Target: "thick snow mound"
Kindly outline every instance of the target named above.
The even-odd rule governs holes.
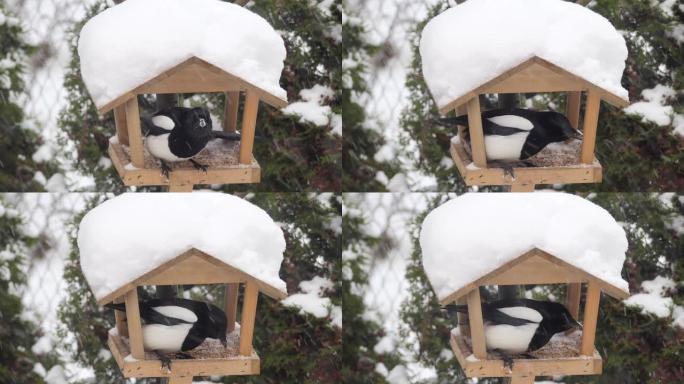
[[[423,75],[432,94],[440,108],[499,75],[534,56],[538,56],[623,98],[627,98],[628,93],[620,84],[628,52],[624,39],[607,19],[585,7],[574,3],[560,0],[469,0],[442,13],[429,21],[423,30],[420,45]]]
[[[81,31],[78,46],[83,79],[98,108],[169,69],[194,56],[198,57],[279,97],[286,99],[286,92],[278,85],[286,53],[282,38],[265,19],[241,6],[218,0],[128,0],[98,14],[87,22]]]
[[[534,248],[539,248],[621,289],[628,290],[628,284],[620,277],[628,245],[624,230],[606,210],[578,196],[561,193],[469,193],[445,203],[428,214],[422,225],[420,236],[423,266],[435,292],[440,300],[459,289]]]
[[[278,277],[285,247],[285,240],[281,229],[264,210],[248,202],[232,195],[216,193],[127,193],[109,200],[88,212],[81,221],[78,234],[81,268],[93,292],[98,300],[129,282],[148,272],[194,247],[285,292],[287,285]]]

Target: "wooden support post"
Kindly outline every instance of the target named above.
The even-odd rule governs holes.
[[[567,92],[566,98],[566,116],[570,122],[573,128],[578,129],[579,127],[580,108],[581,102],[581,91],[574,91],[572,92]]]
[[[126,118],[128,129],[128,138],[132,165],[138,168],[144,168],[144,160],[142,134],[140,124],[140,117],[137,97],[133,97],[127,101],[125,105],[126,113]]]
[[[473,161],[478,168],[487,168],[486,154],[484,142],[484,138],[481,115],[480,108],[479,98],[476,96],[467,102],[468,121],[469,127],[471,149]]]
[[[230,283],[225,285],[225,309],[227,320],[227,326],[226,333],[234,332],[237,312],[238,293],[239,289],[239,283]]]
[[[247,281],[245,287],[240,327],[240,339],[239,354],[243,356],[251,356],[252,352],[252,343],[255,321],[256,311],[258,296],[258,287],[254,281]]]
[[[246,93],[246,99],[242,118],[241,135],[239,162],[242,164],[251,164],[252,158],[252,153],[259,102],[259,98],[257,93],[249,89]]]
[[[137,288],[132,288],[126,295],[125,300],[125,304],[127,316],[129,339],[131,355],[138,360],[144,360],[145,356],[141,323],[137,290]]]
[[[567,285],[566,307],[575,320],[579,320],[579,313],[581,293],[581,283],[571,283]]]
[[[128,133],[128,129],[126,117],[126,108],[124,103],[114,108],[115,125],[117,133],[117,137],[120,144],[128,146],[129,144]]]
[[[463,126],[459,125],[458,124],[457,128],[457,132],[461,143],[465,143],[465,131],[467,128],[464,124]],[[462,116],[467,114],[467,106],[464,104],[456,108],[456,115],[458,116]]]
[[[587,288],[586,301],[584,310],[583,331],[580,352],[581,355],[589,356],[593,356],[594,350],[594,345],[600,299],[601,289],[595,281],[590,281]]]
[[[120,336],[127,337],[129,336],[128,332],[127,323],[126,313],[118,310],[114,310],[116,324],[116,328]],[[114,299],[114,303],[122,303],[126,302],[124,296]]]
[[[583,137],[581,153],[581,163],[586,164],[593,164],[594,158],[594,153],[597,134],[597,129],[598,121],[601,99],[600,95],[596,90],[590,89],[587,94],[587,96],[583,126]]]
[[[193,378],[192,376],[175,376],[169,378],[169,384],[192,384]]]
[[[483,360],[487,358],[486,350],[486,346],[482,313],[481,302],[479,288],[475,288],[467,296],[468,313],[469,319],[471,336],[473,353],[477,359]]]
[[[226,99],[225,103],[223,125],[224,131],[229,132],[235,132],[237,128],[237,124],[238,114],[240,95],[240,91],[234,91],[225,93]]]
[[[468,321],[468,315],[464,313],[458,313],[457,316],[458,322],[458,326],[460,330],[460,334],[467,337],[471,337],[470,327]],[[461,305],[466,305],[467,301],[465,297],[463,297],[457,300],[456,304]]]

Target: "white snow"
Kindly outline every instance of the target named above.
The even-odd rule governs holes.
[[[319,318],[331,317],[331,321],[335,326],[342,327],[342,312],[340,307],[333,305],[330,299],[324,296],[326,290],[333,288],[333,282],[325,277],[317,276],[310,280],[300,282],[299,286],[302,292],[293,294],[280,302],[284,305],[299,308],[302,314],[307,313]]]
[[[673,314],[673,300],[669,297],[665,297],[668,291],[676,288],[676,283],[670,278],[662,276],[657,276],[652,280],[643,281],[640,286],[645,293],[639,293],[634,295],[623,301],[624,305],[639,307],[643,315],[652,314],[658,317],[667,317]]]
[[[293,102],[281,110],[285,114],[290,115],[299,116],[300,122],[307,122],[312,123],[318,126],[327,126],[331,121],[331,108],[325,104],[328,100],[334,97],[334,91],[330,88],[323,85],[317,84],[313,87],[308,89],[304,89],[300,91],[300,96],[302,101]],[[341,135],[341,127],[339,133]]]
[[[82,29],[78,44],[82,76],[96,105],[101,107],[130,90],[193,56],[200,58],[280,98],[286,98],[286,92],[278,85],[286,53],[282,38],[265,19],[241,6],[217,0],[128,0],[106,10],[89,20]]]
[[[534,56],[542,58],[574,74],[623,98],[628,98],[628,93],[620,84],[628,52],[624,39],[607,19],[587,8],[572,2],[557,0],[469,0],[442,13],[431,20],[422,31],[420,50],[424,78],[439,107],[443,106],[510,69]]]
[[[659,84],[652,88],[643,90],[641,94],[645,101],[636,102],[624,109],[624,112],[631,115],[641,116],[642,122],[652,122],[660,126],[666,126],[671,123],[674,111],[672,106],[666,104],[668,100],[676,96],[676,92],[672,87],[665,85]]]
[[[606,210],[581,197],[569,194],[548,192],[550,193],[469,193],[451,200],[432,211],[423,222],[420,237],[424,269],[439,299],[443,298],[519,256],[536,247],[553,255],[623,290],[628,290],[628,284],[620,277],[628,244],[624,230]]]
[[[106,201],[86,214],[80,223],[78,235],[78,243],[82,270],[97,299],[102,298],[125,284],[192,248],[196,248],[285,292],[287,287],[278,275],[285,248],[283,232],[267,213],[260,208],[236,196],[216,193],[164,193],[127,193]]]

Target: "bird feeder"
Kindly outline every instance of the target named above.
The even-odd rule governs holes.
[[[628,242],[623,229],[605,210],[582,198],[570,194],[486,193],[470,193],[449,201],[431,212],[422,224],[420,239],[423,267],[441,305],[454,304],[467,305],[468,313],[458,315],[458,327],[451,331],[450,344],[457,360],[467,377],[510,377],[514,384],[533,383],[536,376],[570,375],[594,375],[602,373],[602,358],[594,346],[601,292],[619,299],[629,298],[628,285],[620,275]],[[583,329],[552,339],[540,349],[530,352],[535,358],[516,356],[509,367],[498,352],[487,351],[481,304],[480,287],[533,285],[566,285],[566,307],[575,319],[583,322]],[[584,311],[579,313],[583,285],[585,289]]]
[[[454,354],[467,377],[512,377],[512,384],[521,384],[534,383],[535,376],[573,375],[596,375],[602,373],[602,359],[594,344],[601,291],[620,300],[629,297],[629,292],[615,286],[542,250],[535,248],[454,292],[440,301],[441,306],[453,303],[468,304],[468,315],[459,315],[459,332],[452,332],[450,342]],[[580,319],[580,306],[582,286],[586,287],[584,310],[582,316],[583,329],[568,337],[554,350],[553,340],[539,351],[535,359],[513,359],[512,369],[508,369],[497,354],[487,353],[485,339],[479,287],[495,285],[525,285],[527,284],[567,284],[567,293],[566,306],[575,319]]]
[[[78,241],[81,268],[99,305],[125,302],[125,312],[115,311],[116,326],[109,331],[107,344],[125,378],[171,377],[171,384],[191,383],[193,376],[256,375],[260,373],[260,359],[253,346],[259,292],[275,299],[287,298],[286,284],[278,277],[285,247],[284,233],[267,213],[258,207],[238,197],[225,194],[183,194],[127,193],[105,201],[87,213],[79,224]],[[209,285],[223,285],[225,292],[224,310],[227,318],[226,331],[227,348],[218,340],[207,338],[201,345],[184,352],[189,358],[175,358],[173,354],[166,355],[171,359],[170,370],[165,367],[157,355],[144,349],[143,330],[139,308],[138,287]],[[241,304],[238,299],[241,288],[243,292]]]
[[[451,113],[468,116],[468,128],[460,127],[450,144],[450,154],[460,175],[467,186],[501,185],[510,187],[512,191],[531,191],[539,184],[553,184],[596,183],[602,180],[602,167],[595,155],[597,127],[602,100],[618,107],[630,105],[627,94],[620,83],[627,51],[624,39],[605,18],[582,6],[558,0],[528,2],[516,0],[502,3],[482,1],[468,2],[453,7],[431,20],[423,31],[420,48],[424,77],[442,116]],[[518,94],[523,93],[562,93],[567,97],[565,114],[573,127],[583,132],[583,140],[573,139],[560,145],[549,146],[523,164],[512,163],[510,169],[499,163],[488,162],[482,125],[480,96],[490,94]],[[495,26],[499,32],[479,35],[472,32],[483,25]],[[470,143],[465,142],[463,135],[465,129],[469,129]],[[583,32],[574,32],[577,25],[582,25]],[[584,103],[584,116],[579,115]]]
[[[114,112],[116,135],[109,140],[108,153],[119,176],[125,186],[168,186],[171,191],[191,191],[194,185],[211,184],[258,183],[260,179],[260,165],[252,155],[260,101],[277,108],[287,107],[286,92],[277,84],[285,56],[285,50],[282,39],[264,19],[240,6],[220,1],[197,4],[174,0],[170,2],[128,0],[97,15],[84,26],[79,41],[82,75],[100,114]],[[222,129],[227,132],[240,131],[241,141],[212,141],[193,159],[209,168],[205,171],[196,169],[190,161],[183,161],[170,164],[172,170],[168,178],[161,173],[158,162],[145,148],[137,96],[147,94],[174,94],[178,93],[220,93],[225,95],[225,108],[222,118]],[[240,100],[244,99],[242,115],[238,116]],[[119,53],[104,55],[102,51],[111,49]],[[174,34],[182,24],[182,38]],[[164,17],[158,17],[159,9],[164,9]]]
[[[116,289],[98,301],[99,306],[111,303],[125,303],[126,313],[116,312],[116,328],[109,331],[108,346],[125,378],[164,377],[172,378],[171,384],[179,384],[192,383],[192,376],[229,375],[258,375],[260,371],[260,359],[252,345],[258,297],[259,291],[275,299],[283,299],[287,297],[287,293],[272,286],[197,249],[191,249],[172,260]],[[171,359],[171,370],[162,369],[160,360],[156,355],[143,349],[142,326],[139,312],[137,287],[155,285],[194,285],[196,284],[221,284],[225,286],[225,309],[228,322],[226,332],[230,344],[225,348],[217,341],[206,339],[204,344],[187,353],[194,359]],[[240,285],[244,286],[244,292],[241,310],[241,320],[237,323],[238,295]]]

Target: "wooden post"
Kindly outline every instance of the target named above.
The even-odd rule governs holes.
[[[566,99],[566,116],[570,122],[573,128],[578,129],[579,127],[579,122],[581,99],[581,91],[574,91],[572,92],[567,92]]]
[[[118,332],[119,336],[129,337],[127,323],[126,313],[118,310],[114,310],[116,324],[116,328]],[[123,296],[115,299],[113,303],[125,303],[125,299]]]
[[[252,153],[258,109],[259,99],[257,93],[252,90],[246,90],[246,99],[242,119],[241,136],[239,162],[242,164],[251,164],[252,158]]]
[[[234,332],[236,319],[237,311],[237,303],[238,299],[239,283],[230,283],[225,285],[225,309],[227,320],[227,326],[226,333]]]
[[[250,280],[246,282],[242,310],[242,316],[240,326],[240,339],[239,354],[243,356],[251,356],[252,352],[252,342],[254,329],[258,295],[258,287],[254,281]]]
[[[459,330],[460,328],[460,334],[467,337],[471,337],[470,327],[468,321],[468,315],[464,313],[458,313],[457,315]],[[457,299],[456,304],[461,305],[466,305],[468,300],[464,297]]]
[[[579,320],[579,313],[581,293],[581,283],[571,283],[567,285],[566,307],[575,320]]]
[[[126,295],[125,300],[125,304],[128,322],[128,327],[130,350],[133,357],[139,360],[144,360],[145,356],[141,323],[137,290],[137,288],[132,288]]]
[[[192,384],[193,378],[192,376],[174,376],[169,378],[169,384]]]
[[[240,91],[234,91],[225,93],[226,99],[225,103],[223,125],[224,131],[229,132],[235,132],[237,128],[237,124],[238,114],[240,95]]]
[[[469,319],[471,336],[473,353],[475,357],[481,360],[485,360],[487,356],[486,351],[486,346],[483,321],[480,295],[479,288],[474,288],[467,296],[468,313]]]
[[[601,100],[600,95],[596,90],[590,89],[587,94],[587,96],[583,126],[583,137],[581,153],[581,162],[584,164],[593,164],[594,158],[594,154],[600,105]]]
[[[140,117],[137,97],[133,97],[127,101],[125,105],[126,113],[126,118],[128,129],[128,138],[132,165],[138,168],[144,168],[144,160],[142,134],[140,124]]]
[[[594,350],[594,345],[600,299],[601,289],[595,281],[590,281],[588,284],[585,307],[584,311],[583,330],[580,352],[581,355],[589,356],[593,356]]]
[[[470,136],[472,157],[476,166],[480,168],[486,168],[487,166],[486,155],[480,108],[479,97],[475,95],[467,104],[468,120]]]
[[[115,123],[117,133],[117,137],[120,144],[128,146],[129,144],[128,133],[128,129],[126,117],[126,109],[125,104],[120,104],[119,106],[115,107],[114,111]]]

